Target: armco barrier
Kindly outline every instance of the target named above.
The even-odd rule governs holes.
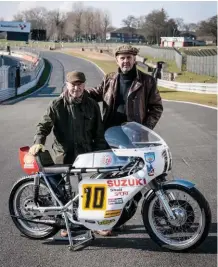
[[[0,103],[3,101],[8,99],[14,96],[15,96],[15,88],[10,88],[6,89],[0,89]]]
[[[210,83],[212,84],[206,83],[182,83],[169,81],[158,79],[158,86],[165,87],[163,88],[173,89],[179,91],[191,92],[209,94],[217,94],[217,83]]]
[[[44,60],[42,59],[40,59],[39,63],[37,66],[36,70],[36,74],[35,79],[28,83],[21,86],[17,88],[17,95],[19,95],[27,91],[31,88],[35,86],[38,82],[41,76],[45,66]],[[14,88],[8,88],[6,89],[0,89],[0,103],[3,101],[8,99],[16,95],[16,89]]]
[[[42,59],[41,59],[39,64],[37,65],[37,69],[36,78],[30,82],[26,84],[23,85],[17,89],[17,94],[19,95],[27,91],[31,88],[35,86],[36,86],[43,71],[45,66],[44,60]]]

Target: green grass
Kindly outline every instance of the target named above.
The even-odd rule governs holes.
[[[159,90],[163,99],[172,100],[184,101],[196,103],[217,107],[217,95],[215,94],[208,94],[192,93],[186,92],[176,91],[172,89],[162,88],[164,87],[158,87]]]
[[[179,71],[175,61],[169,61],[162,58],[155,58],[144,56],[147,59],[145,63],[151,63],[155,64],[158,61],[162,61],[166,62],[167,68],[166,66],[167,72],[179,73],[181,75],[178,75],[175,79],[176,82],[191,83],[217,83],[217,77],[214,77],[205,75],[201,75],[194,73],[186,71]]]
[[[20,97],[26,96],[32,93],[43,86],[46,82],[48,78],[51,71],[51,66],[49,62],[45,59],[44,58],[45,66],[45,67],[37,84],[37,85],[31,88],[27,91],[22,94],[19,95],[6,100],[5,101],[13,100]]]
[[[154,58],[146,55],[142,55],[146,58],[147,58],[146,62],[144,63],[151,63],[156,64],[156,62],[161,61],[166,62],[167,67],[166,67],[168,72],[176,72],[176,73],[180,72],[177,66],[175,61],[172,61],[161,58]]]
[[[177,91],[161,87],[158,87],[159,90],[162,98],[164,99],[173,100],[184,101],[196,103],[203,104],[211,106],[217,106],[217,96],[214,94],[202,94],[185,92]],[[112,72],[117,70],[117,66],[115,62],[92,59],[90,57],[81,55],[73,52],[66,52],[66,51],[62,53],[65,53],[74,56],[90,60],[96,64],[106,73]],[[144,72],[143,68],[137,67],[139,69]]]

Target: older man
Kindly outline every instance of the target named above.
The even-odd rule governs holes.
[[[144,125],[151,129],[153,129],[159,120],[163,111],[162,101],[154,78],[153,77],[138,70],[136,66],[136,56],[139,51],[138,49],[129,45],[124,45],[117,48],[115,52],[115,57],[118,68],[117,72],[107,74],[103,79],[100,85],[94,88],[87,88],[85,89],[89,96],[99,102],[103,102],[103,121],[105,130],[113,126],[118,126],[127,121],[134,121]],[[126,215],[121,217],[118,223],[120,226],[133,216],[126,213]],[[111,235],[111,231],[98,231],[99,234],[104,235]],[[137,202],[141,196],[137,196]],[[67,93],[65,92],[62,97]]]
[[[34,144],[30,149],[30,153],[35,154],[41,149],[44,149],[44,145],[47,137],[53,128],[54,138],[53,148],[55,155],[55,162],[61,164],[69,164],[73,163],[77,155],[95,150],[107,148],[106,142],[104,138],[104,131],[100,111],[98,104],[84,93],[85,87],[85,75],[81,72],[74,71],[67,74],[66,79],[66,89],[64,97],[60,97],[54,100],[48,108],[46,113],[43,117],[42,121],[37,125],[37,131],[34,140]]]
[[[154,78],[153,77],[138,70],[136,66],[136,56],[139,51],[138,49],[129,45],[124,45],[117,48],[115,52],[115,56],[118,67],[118,71],[106,75],[100,85],[95,88],[87,88],[86,90],[92,98],[99,102],[103,101],[103,121],[105,129],[106,129],[112,126],[119,125],[127,121],[134,121],[142,124],[152,129],[153,129],[159,120],[163,111],[162,101]]]
[[[34,155],[38,153],[40,150],[44,150],[44,146],[46,141],[46,138],[50,133],[53,128],[54,138],[53,148],[55,155],[55,162],[61,164],[72,164],[78,155],[84,153],[109,148],[104,138],[104,129],[98,104],[84,93],[86,79],[84,74],[80,72],[75,71],[67,74],[66,79],[66,89],[64,97],[60,97],[54,100],[48,108],[46,113],[43,117],[42,121],[37,125],[37,131],[34,140],[35,144],[31,147],[29,152]],[[62,177],[60,176],[52,176],[48,177],[53,189],[59,188],[59,183],[61,186]],[[63,199],[66,199],[63,191],[64,187],[58,191]],[[62,230],[61,234],[63,237],[67,235],[67,230]]]
[[[87,88],[86,90],[92,98],[99,102],[103,102],[103,121],[105,130],[110,127],[120,125],[125,122],[130,121],[134,121],[146,126],[151,129],[153,129],[162,115],[163,109],[161,97],[157,88],[156,82],[153,77],[138,70],[136,66],[136,56],[139,51],[138,49],[129,45],[124,45],[117,48],[115,52],[115,57],[118,68],[117,72],[107,74],[99,86],[95,88]],[[121,217],[117,225],[121,225],[130,219],[134,215],[126,212]],[[106,236],[111,235],[112,231],[99,231],[98,233]],[[135,198],[136,202],[140,200],[141,197],[139,193]]]

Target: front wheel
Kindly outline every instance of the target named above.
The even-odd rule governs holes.
[[[162,189],[165,195],[170,207],[176,218],[175,220],[170,220],[158,198],[154,192],[150,194],[148,198],[144,200],[142,208],[142,215],[144,224],[151,239],[161,247],[174,251],[187,251],[195,248],[203,242],[208,235],[211,219],[211,211],[208,203],[202,194],[194,187],[190,189],[183,186],[177,185],[164,185]]]

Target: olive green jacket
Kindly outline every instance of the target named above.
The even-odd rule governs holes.
[[[84,95],[81,103],[79,104],[70,103],[69,98],[65,95],[64,97],[60,97],[56,99],[51,103],[41,121],[37,126],[37,131],[34,140],[34,144],[45,144],[46,138],[51,132],[53,128],[54,140],[52,147],[55,153],[55,162],[61,164],[72,164],[79,153],[80,154],[97,150],[108,148],[107,144],[104,138],[104,130],[99,107],[97,103],[86,95]]]

